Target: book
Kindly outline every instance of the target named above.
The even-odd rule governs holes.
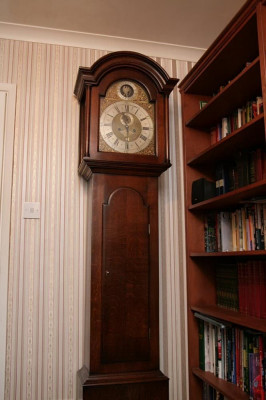
[[[215,367],[213,371],[209,363],[208,371],[218,377],[236,385],[245,393],[249,393],[250,399],[265,400],[265,382],[266,334],[236,326],[224,326],[222,329],[219,321],[215,322],[215,319],[210,319],[212,322],[203,321],[206,332],[208,332],[208,340],[204,340],[204,349],[205,355],[208,354],[209,362],[213,359]],[[199,328],[199,335],[201,335],[202,328]],[[210,318],[206,317],[207,321]],[[215,347],[215,353],[213,350]]]
[[[263,250],[265,249],[265,242],[264,235],[266,220],[266,203],[252,202],[254,203],[246,204],[232,211],[223,211],[216,213],[207,214],[205,217],[204,233],[205,237],[205,251],[209,252],[218,251],[224,252],[229,251]]]
[[[203,370],[205,370],[205,347],[204,328],[204,321],[200,319],[199,318],[198,324],[199,322],[199,367]]]
[[[216,268],[216,302],[218,306],[236,311],[238,311],[239,307],[238,298],[238,272],[236,264],[232,264],[228,265],[219,264]]]
[[[241,128],[243,126],[248,123],[253,119],[263,112],[263,100],[261,96],[257,96],[256,98],[248,101],[240,107],[236,109],[229,115],[225,116],[217,123],[216,128],[216,142],[224,138],[234,131]],[[201,109],[208,103],[204,101],[200,101],[200,109]]]
[[[203,100],[199,102],[200,106],[200,110],[201,109],[207,105],[209,103],[207,101],[203,101]]]
[[[227,211],[223,211],[219,213],[219,218],[220,228],[219,233],[220,231],[220,245],[221,251],[225,252],[229,251],[233,251],[232,234],[232,228],[231,213]]]
[[[227,136],[231,133],[231,129],[230,120],[228,117],[224,117],[223,119],[222,117],[222,134],[221,132],[222,138],[223,138]]]
[[[208,252],[213,252],[217,251],[217,246],[216,227],[216,215],[214,214],[209,214],[205,216],[204,231],[205,247],[205,251]]]
[[[261,114],[262,112],[263,114],[263,98],[260,96],[259,95],[256,99],[257,111],[257,115]]]
[[[220,307],[238,311],[243,314],[252,316],[263,319],[266,319],[266,261],[262,260],[249,260],[248,262],[240,261],[235,264],[218,264],[216,267],[215,277],[216,287],[216,304]]]
[[[205,364],[204,369],[206,372],[210,372],[211,370],[210,350],[210,325],[208,322],[204,321],[204,356]]]

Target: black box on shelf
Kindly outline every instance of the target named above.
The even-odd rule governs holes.
[[[208,181],[204,178],[200,178],[192,183],[192,200],[191,198],[192,204],[194,204],[206,200],[215,196],[216,195],[216,191],[215,182],[209,181]]]

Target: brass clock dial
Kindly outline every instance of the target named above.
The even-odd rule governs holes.
[[[153,139],[154,133],[154,125],[152,120],[147,111],[139,105],[131,102],[121,101],[110,105],[103,112],[100,119],[100,131],[102,138],[109,147],[117,152],[126,153],[137,153],[148,147]]]
[[[134,154],[155,155],[155,140],[154,109],[154,105],[150,103],[145,89],[135,82],[127,80],[115,82],[108,90],[106,96],[102,99],[101,104],[99,143],[99,150],[105,152],[114,152]]]

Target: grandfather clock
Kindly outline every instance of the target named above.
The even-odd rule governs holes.
[[[90,329],[85,339],[88,345],[85,351],[85,365],[78,373],[80,379],[81,395],[83,399],[98,400],[168,400],[168,378],[159,371],[159,299],[158,264],[158,176],[171,166],[169,158],[168,111],[168,103],[169,95],[178,81],[169,77],[162,67],[151,59],[138,53],[122,51],[108,54],[94,63],[91,68],[79,68],[75,89],[75,93],[80,103],[80,158],[79,173],[92,184],[92,207],[91,230],[91,287],[87,290],[90,295],[90,310],[85,310],[90,319],[86,324]]]

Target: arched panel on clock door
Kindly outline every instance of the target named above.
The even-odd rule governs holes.
[[[150,208],[144,202],[142,195],[134,189],[124,187],[115,190],[111,195],[107,204],[103,204],[103,269],[102,304],[102,320],[103,328],[102,332],[101,353],[102,363],[149,361],[150,353],[149,329],[150,325],[149,305],[150,297],[150,241],[149,228]]]

